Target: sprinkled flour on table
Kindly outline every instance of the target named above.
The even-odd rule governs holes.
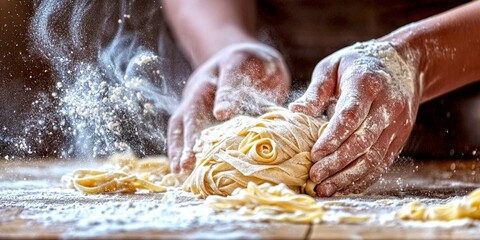
[[[14,162],[0,174],[0,223],[12,221],[12,215],[19,219],[31,221],[42,225],[49,229],[61,228],[62,237],[100,237],[119,232],[138,232],[159,231],[169,233],[182,232],[196,234],[187,236],[201,238],[255,238],[251,233],[262,229],[266,231],[276,226],[284,226],[283,223],[270,223],[262,222],[260,217],[241,216],[237,211],[216,212],[206,206],[203,201],[186,192],[171,189],[165,194],[158,194],[142,192],[135,194],[110,194],[90,195],[64,188],[60,181],[60,176],[80,167],[91,167],[97,165],[78,162],[63,162],[56,164],[41,162],[33,164],[18,164]],[[399,229],[464,229],[473,231],[480,228],[480,222],[466,219],[448,222],[438,222],[400,221],[393,215],[406,203],[417,200],[429,205],[446,203],[461,197],[436,198],[414,197],[393,197],[384,192],[387,188],[398,192],[420,183],[426,178],[409,178],[407,171],[399,171],[406,179],[398,183],[393,176],[381,181],[365,195],[336,196],[331,198],[318,199],[330,214],[321,225],[342,225],[342,218],[353,214],[370,215],[369,221],[358,225],[381,228],[390,227]],[[441,189],[471,189],[479,187],[478,183],[465,181],[441,180],[439,184],[432,184],[432,191],[441,191]],[[20,179],[13,176],[18,172],[22,173]]]

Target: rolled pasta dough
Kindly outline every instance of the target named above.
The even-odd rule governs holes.
[[[276,185],[282,183],[297,193],[305,192],[315,196],[314,189],[315,184],[309,181],[309,171],[312,164],[310,155],[311,149],[326,125],[326,121],[311,117],[301,113],[295,113],[283,108],[272,108],[265,114],[257,118],[245,116],[239,116],[221,124],[204,130],[195,146],[197,162],[195,168],[184,184],[183,189],[203,198],[210,195],[229,196],[236,188],[246,188],[248,183],[252,182],[258,185],[265,183]]]

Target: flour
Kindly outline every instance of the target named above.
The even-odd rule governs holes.
[[[103,236],[110,233],[120,231],[145,231],[149,230],[166,231],[188,231],[199,227],[220,228],[224,224],[229,229],[228,225],[239,221],[235,215],[215,213],[192,195],[181,191],[170,192],[176,196],[165,202],[160,199],[161,194],[153,195],[136,194],[132,195],[86,195],[76,192],[59,188],[41,189],[37,183],[37,190],[13,191],[2,191],[0,209],[23,208],[20,218],[34,220],[46,226],[54,226],[67,224],[71,227],[64,237],[86,237]],[[181,200],[180,204],[174,199]],[[8,193],[10,197],[3,195]]]
[[[43,115],[47,119],[35,119],[27,124],[25,131],[40,141],[42,138],[33,134],[57,134],[65,139],[59,152],[53,152],[63,157],[82,156],[106,156],[115,152],[131,149],[141,156],[166,152],[166,133],[168,117],[179,104],[180,91],[184,85],[184,81],[191,71],[186,62],[175,49],[172,39],[166,30],[159,1],[150,1],[146,4],[134,1],[117,1],[113,3],[73,1],[59,3],[53,0],[48,0],[37,3],[30,29],[33,44],[32,49],[49,61],[57,84],[48,90],[53,92],[40,100],[32,107],[40,112],[46,106],[50,107]],[[31,142],[15,140],[18,144],[17,148],[32,153]]]
[[[399,149],[388,149],[399,133],[394,131],[409,131],[414,121],[418,105],[418,92],[416,80],[417,74],[415,52],[407,52],[403,57],[390,42],[371,41],[358,43],[337,52],[331,57],[339,62],[340,94],[330,126],[336,126],[327,128],[319,143],[324,145],[322,154],[331,154],[318,156],[324,158],[319,162],[322,166],[314,170],[320,173],[324,169],[331,169],[329,174],[323,174],[325,178],[346,166],[354,160],[359,159],[351,168],[336,175],[333,182],[336,186],[321,185],[323,193],[327,195],[336,191],[339,185],[342,188],[353,181],[358,181],[358,190],[373,180],[374,176],[382,174],[393,160]],[[401,122],[394,121],[401,118]],[[370,171],[364,170],[371,167]],[[342,152],[340,155],[335,152]],[[369,176],[364,175],[368,172]]]
[[[412,101],[416,92],[416,85],[415,81],[417,76],[417,70],[414,64],[417,62],[417,54],[414,52],[408,52],[403,58],[399,53],[390,43],[383,42],[367,41],[369,42],[356,43],[351,48],[361,54],[374,58],[374,61],[378,61],[376,65],[371,62],[363,60],[357,63],[360,69],[364,69],[365,73],[373,72],[383,77],[387,84],[389,89],[389,93],[393,99],[398,99],[403,98],[408,100],[408,109],[412,123],[414,119],[414,108]],[[389,117],[388,115],[384,114],[384,117]]]
[[[124,80],[117,82],[113,82],[105,77],[107,73],[93,65],[86,64],[77,66],[76,70],[72,73],[75,80],[72,84],[66,85],[62,84],[60,100],[60,112],[68,118],[73,128],[71,133],[76,137],[76,144],[84,153],[91,149],[94,156],[103,155],[117,151],[123,151],[132,148],[141,153],[148,151],[145,146],[137,142],[141,139],[164,151],[166,144],[166,135],[165,137],[167,115],[173,111],[172,107],[178,104],[176,98],[165,90],[154,86],[151,81],[162,78],[155,64],[158,60],[156,56],[143,53],[132,60],[132,66],[128,68]]]
[[[33,221],[49,228],[60,228],[64,238],[97,237],[106,237],[117,232],[162,231],[166,233],[184,232],[193,238],[259,238],[252,234],[253,229],[267,231],[275,226],[282,226],[281,223],[272,224],[263,222],[262,216],[243,216],[237,211],[216,212],[204,205],[203,201],[189,193],[176,189],[170,189],[166,194],[156,194],[141,192],[134,194],[110,194],[88,195],[64,188],[59,181],[60,176],[86,164],[78,162],[74,164],[58,164],[54,167],[43,168],[25,166],[11,167],[0,174],[0,212],[12,211],[18,214],[18,218]],[[479,221],[461,220],[450,222],[435,222],[401,221],[396,219],[394,214],[407,202],[418,200],[429,205],[440,204],[459,199],[459,197],[441,199],[435,198],[402,198],[375,195],[375,191],[381,193],[382,186],[378,184],[371,194],[338,196],[326,199],[316,199],[329,213],[323,220],[325,224],[343,224],[342,219],[352,215],[367,215],[371,218],[360,226],[369,227],[391,227],[403,229],[464,229],[468,230],[480,228]],[[475,187],[479,184],[456,181],[446,181],[441,184],[435,184],[432,189],[452,186],[456,189],[463,187]],[[5,180],[10,178],[8,172],[18,172],[28,174],[25,180],[17,179]],[[385,184],[396,180],[386,178]],[[414,180],[401,183],[405,185]]]
[[[378,69],[368,69],[372,70],[380,75],[385,77],[385,79],[389,85],[397,90],[401,94],[409,94],[410,97],[414,92],[414,81],[416,69],[413,66],[403,59],[393,46],[390,43],[370,41],[368,42],[357,43],[352,46],[352,49],[363,55],[374,57],[379,60],[383,65],[384,70]],[[408,59],[409,63],[412,59]]]

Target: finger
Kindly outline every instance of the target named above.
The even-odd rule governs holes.
[[[232,54],[230,58],[222,62],[222,66],[220,69],[218,80],[213,113],[217,120],[224,121],[236,115],[239,109],[241,104],[240,100],[247,100],[242,98],[242,96],[238,96],[239,93],[248,92],[247,88],[253,88],[254,79],[261,79],[262,75],[266,74],[263,67],[263,63],[258,59],[243,53],[238,53],[236,54]]]
[[[196,161],[194,149],[195,144],[200,135],[201,131],[213,121],[212,111],[215,92],[216,87],[210,82],[206,82],[200,86],[202,91],[201,97],[196,99],[196,101],[189,107],[185,113],[183,118],[184,130],[183,148],[180,160],[181,169],[189,172],[193,169]]]
[[[386,158],[387,163],[390,165],[392,164],[399,155],[408,138],[408,136],[410,132],[410,129],[399,134],[399,136],[395,137],[395,138],[392,142],[387,151]]]
[[[312,161],[316,162],[338,149],[344,141],[352,135],[360,126],[367,116],[372,102],[372,99],[366,99],[360,100],[356,93],[343,94],[340,99],[344,105],[340,107],[340,110],[337,110],[330,120],[328,125],[322,134],[312,148],[311,155],[312,153]],[[347,98],[351,100],[341,99],[343,98]],[[345,104],[346,100],[349,103]]]
[[[366,161],[362,160],[355,160],[351,165],[347,167],[342,171],[327,179],[316,186],[316,192],[319,197],[328,197],[332,195],[339,190],[347,186],[356,180],[366,175],[370,167]]]
[[[289,104],[289,109],[294,112],[301,112],[308,115],[316,117],[320,116],[324,110],[326,106],[330,101],[330,99],[334,94],[335,85],[337,76],[336,73],[338,68],[338,64],[334,65],[333,68],[329,68],[326,63],[320,62],[316,67],[312,75],[311,83],[306,91],[303,96],[298,99],[292,103]]]
[[[180,170],[180,159],[184,141],[183,134],[183,123],[182,119],[174,114],[169,120],[168,131],[168,155],[170,162],[171,170],[177,174]]]
[[[181,154],[180,163],[182,170],[189,171],[193,170],[196,158],[195,157],[194,147],[196,142],[200,135],[200,131],[208,124],[207,119],[197,115],[187,114],[184,118],[184,144],[183,149]],[[201,114],[203,113],[198,113]]]
[[[347,167],[331,177],[327,178],[318,185],[316,189],[319,196],[330,196],[336,192],[350,187],[362,190],[364,186],[360,184],[358,180],[373,173],[379,172],[384,173],[389,165],[383,161],[388,148],[392,141],[392,132],[387,130],[383,131],[377,142],[363,155]]]
[[[213,113],[216,119],[220,121],[224,121],[229,119],[237,114],[238,110],[240,107],[239,96],[240,92],[235,88],[229,86],[223,85],[219,86],[215,98],[215,102],[214,106]]]
[[[372,172],[367,174],[362,178],[357,180],[347,187],[339,191],[338,192],[342,194],[359,194],[363,192],[376,182],[382,177],[383,173],[381,172]]]
[[[402,130],[397,136],[398,130],[402,124],[398,121],[394,121],[394,123],[385,130],[380,137],[377,143],[372,147],[373,151],[378,153],[382,150],[384,152],[383,156],[379,154],[377,157],[370,157],[370,161],[374,161],[373,162],[370,173],[362,178],[355,181],[355,183],[339,191],[346,194],[351,193],[358,193],[362,192],[366,189],[372,184],[376,182],[387,170],[397,156],[399,151],[399,139],[406,138],[407,134]],[[377,164],[374,163],[378,160],[382,161]],[[394,151],[391,149],[397,149]]]
[[[334,153],[329,155],[318,161],[319,157],[315,153],[315,147],[318,147],[318,141],[314,146],[312,157],[316,163],[311,169],[310,174],[312,181],[319,183],[323,181],[327,178],[334,175],[343,169],[356,159],[368,151],[375,142],[377,142],[382,132],[388,124],[382,116],[385,110],[382,108],[378,108],[372,112],[372,116],[367,117],[360,127],[346,140],[342,144]]]
[[[388,139],[395,133],[402,123],[395,121],[391,121],[392,118],[397,118],[404,115],[403,105],[394,103],[387,105],[382,105],[381,101],[376,101],[372,107],[374,109],[370,116],[365,119],[360,128],[355,131],[334,153],[324,158],[312,167],[310,171],[310,176],[313,182],[319,183],[340,171],[348,165],[354,160],[366,153],[370,154],[377,152],[381,152],[385,153],[392,140]],[[378,160],[383,158],[383,156],[373,156]],[[318,159],[318,156],[313,156],[313,159]]]
[[[329,122],[329,124],[312,149],[312,157],[313,161],[317,161],[337,150],[360,126],[368,116],[375,113],[370,113],[371,109],[376,109],[384,103],[384,101],[378,101],[376,105],[372,106],[375,100],[380,93],[386,95],[382,81],[379,77],[372,73],[365,73],[359,78],[352,77],[342,82],[344,93],[340,95],[334,114]],[[344,74],[344,78],[350,76],[349,74]],[[388,108],[384,108],[385,111],[390,111]],[[383,114],[383,112],[376,114]]]

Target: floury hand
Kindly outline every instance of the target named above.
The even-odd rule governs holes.
[[[184,90],[181,104],[170,119],[168,133],[168,151],[172,169],[175,172],[192,170],[195,163],[195,153],[193,147],[201,131],[217,120],[221,122],[239,114],[260,115],[265,107],[285,103],[290,85],[290,75],[280,54],[275,50],[265,45],[257,43],[249,43],[247,44],[237,44],[230,46],[219,52],[198,68],[190,77]]]
[[[319,117],[330,105],[335,103],[335,110],[325,131],[314,145],[311,153],[314,164],[310,171],[310,177],[317,185],[316,190],[318,195],[323,197],[332,195],[337,192],[348,193],[360,193],[377,180],[387,169],[399,153],[407,139],[413,125],[420,100],[420,94],[418,88],[415,54],[400,54],[389,42],[378,42],[373,41],[357,44],[343,49],[324,59],[317,66],[313,74],[311,83],[305,94],[295,102],[289,105],[291,110]]]

